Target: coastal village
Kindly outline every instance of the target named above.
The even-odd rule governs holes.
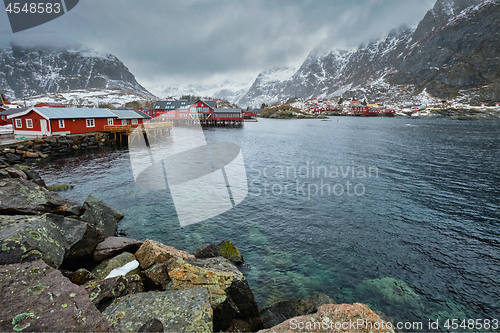
[[[0,95],[0,134],[12,134],[18,137],[79,134],[103,131],[112,132],[129,131],[139,126],[160,120],[169,121],[175,124],[199,124],[204,127],[241,127],[245,121],[257,121],[256,117],[273,118],[324,118],[328,116],[365,116],[374,117],[378,116],[395,117],[454,116],[458,119],[471,119],[489,117],[498,118],[500,114],[500,104],[472,106],[443,101],[437,103],[433,101],[425,104],[408,101],[396,104],[380,99],[366,100],[335,98],[297,98],[283,99],[270,106],[263,104],[260,109],[242,109],[225,101],[207,97],[190,100],[180,98],[144,103],[151,106],[143,106],[135,101],[133,106],[127,106],[131,103],[98,104],[91,101],[66,104],[42,102],[29,106],[11,103],[4,95]]]

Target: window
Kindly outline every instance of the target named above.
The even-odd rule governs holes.
[[[15,119],[16,123],[16,128],[22,128],[22,120],[20,119]]]
[[[4,120],[5,120],[5,116],[1,116],[1,119]]]
[[[33,128],[33,120],[31,119],[26,119],[26,122],[27,128]]]
[[[127,120],[122,120],[122,126],[128,125],[127,124]]]
[[[95,124],[94,119],[86,119],[86,123],[87,127],[95,127]]]
[[[132,119],[132,125],[137,125],[138,123],[138,119]]]
[[[65,124],[64,120],[59,120],[59,128],[65,128]]]
[[[108,125],[110,126],[114,125],[114,119],[112,118],[108,118]]]

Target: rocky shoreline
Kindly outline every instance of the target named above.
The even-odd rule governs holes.
[[[305,299],[284,301],[260,310],[246,279],[236,266],[243,263],[243,257],[235,245],[228,241],[217,244],[204,244],[192,254],[152,240],[137,240],[116,236],[117,225],[124,215],[90,195],[83,204],[64,198],[48,189],[36,171],[20,164],[9,167],[1,166],[0,174],[0,300],[4,305],[0,310],[0,331],[16,331],[55,332],[64,331],[118,332],[253,332],[261,330],[267,332],[324,331],[336,330],[335,324],[362,321],[372,326],[341,327],[338,331],[353,332],[393,332],[392,328],[383,325],[383,319],[364,304],[337,304],[328,296],[321,294]]]
[[[61,136],[51,136],[29,139],[17,143],[2,145],[4,147],[0,152],[0,165],[7,165],[20,164],[33,159],[44,158],[70,153],[74,151],[93,149],[109,145],[117,144],[117,140],[108,133],[89,133],[84,134]]]

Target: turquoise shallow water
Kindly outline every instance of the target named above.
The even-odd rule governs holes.
[[[246,263],[242,269],[261,307],[283,299],[306,297],[322,291],[340,302],[364,302],[401,321],[420,321],[426,325],[429,319],[500,319],[500,121],[465,122],[441,119],[367,118],[339,117],[330,121],[308,120],[276,120],[260,119],[258,123],[246,123],[243,129],[212,129],[204,131],[207,142],[233,142],[241,147],[247,171],[249,194],[243,202],[228,212],[200,223],[181,228],[169,191],[140,189],[134,182],[127,150],[103,150],[96,153],[46,161],[38,167],[48,184],[56,182],[74,184],[75,188],[61,195],[81,201],[91,194],[123,212],[126,216],[119,226],[120,233],[135,238],[149,238],[192,252],[204,243],[232,240],[243,253]]]

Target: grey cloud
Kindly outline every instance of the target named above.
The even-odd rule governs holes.
[[[328,48],[352,48],[360,43],[383,37],[392,29],[404,23],[417,24],[435,0],[312,0],[308,1],[288,0],[210,0],[82,0],[72,11],[58,19],[41,26],[22,33],[12,34],[4,18],[0,20],[0,46],[8,45],[11,41],[22,44],[40,44],[52,46],[63,46],[67,45],[91,47],[114,54],[122,60],[136,76],[139,81],[147,86],[181,82],[186,83],[194,80],[209,81],[215,78],[239,81],[250,78],[263,70],[277,66],[298,65],[316,45],[323,43]]]

